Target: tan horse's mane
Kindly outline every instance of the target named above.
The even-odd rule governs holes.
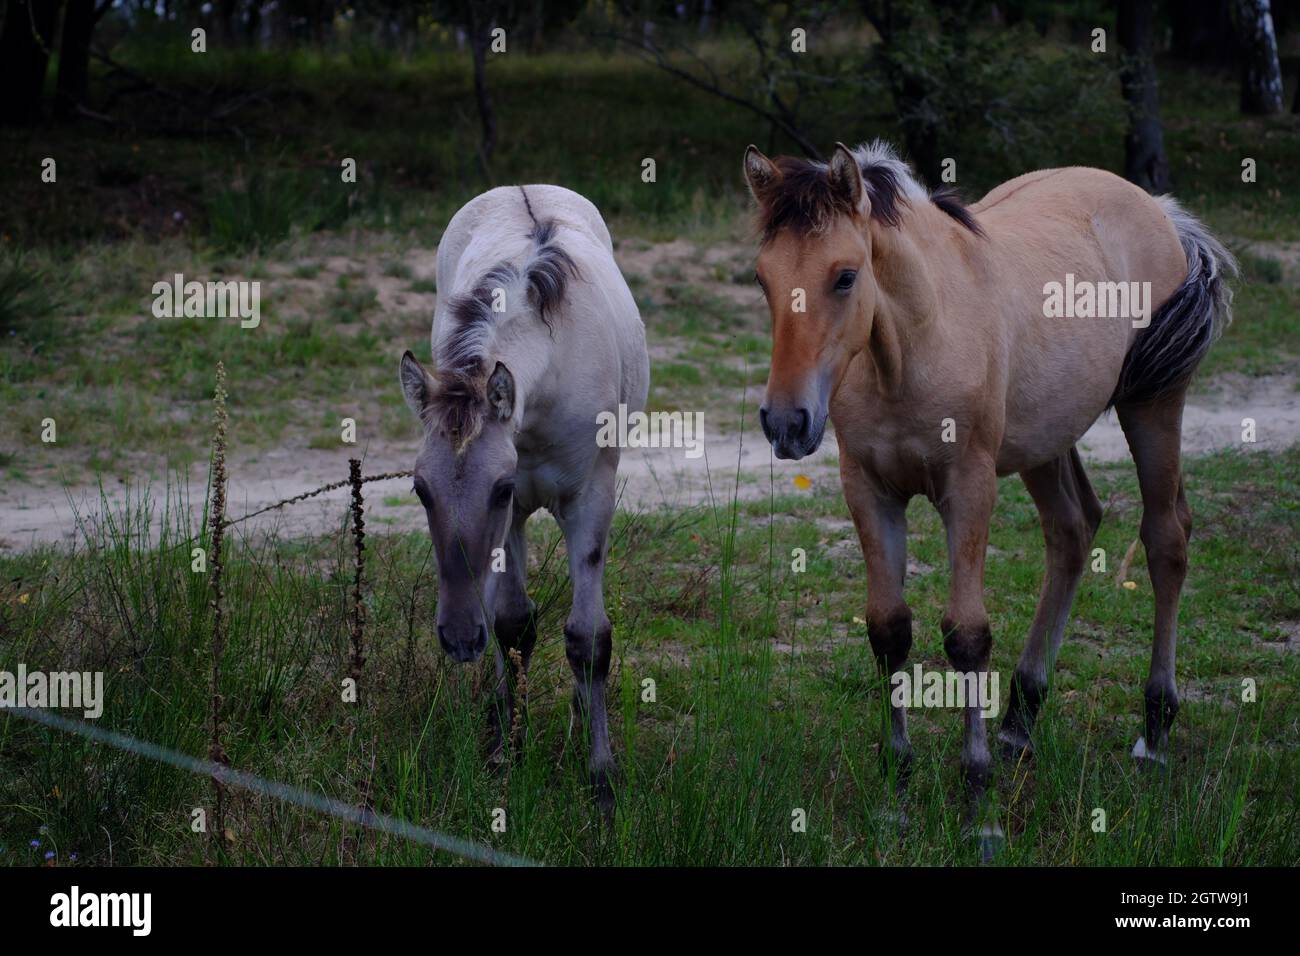
[[[783,155],[773,161],[779,174],[762,183],[756,192],[759,208],[758,228],[765,243],[788,228],[799,235],[817,234],[824,231],[837,216],[854,214],[853,200],[832,182],[827,163]],[[983,235],[983,230],[955,190],[948,187],[929,192],[921,185],[910,168],[887,143],[878,140],[854,150],[870,202],[870,218],[890,227],[897,227],[902,223],[901,204],[927,200],[976,235]]]

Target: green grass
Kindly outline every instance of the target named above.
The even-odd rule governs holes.
[[[489,177],[479,168],[467,56],[213,52],[200,59],[141,42],[114,53],[159,81],[262,93],[237,120],[250,137],[159,137],[74,125],[0,134],[5,216],[0,274],[0,466],[8,480],[84,479],[86,471],[139,484],[206,460],[212,367],[237,369],[230,400],[242,448],[339,446],[339,418],[356,416],[361,434],[410,441],[410,418],[394,385],[395,356],[428,340],[429,301],[383,308],[373,275],[396,280],[410,297],[437,293],[431,265],[407,257],[434,247],[454,210],[493,183],[556,181],[590,196],[621,241],[691,240],[687,255],[630,281],[656,349],[650,407],[701,409],[724,422],[740,389],[764,381],[769,347],[765,312],[731,296],[753,279],[747,199],[736,167],[745,142],[769,143],[764,125],[625,57],[588,51],[502,58],[489,67],[503,137]],[[533,522],[533,589],[544,632],[531,674],[528,742],[505,773],[484,767],[484,696],[491,665],[455,669],[436,651],[428,538],[370,530],[367,602],[369,650],[362,707],[342,704],[351,544],[340,534],[305,540],[232,539],[225,745],[236,766],[352,802],[368,791],[376,809],[555,864],[973,863],[974,850],[958,831],[957,715],[914,713],[913,831],[900,841],[885,818],[892,797],[875,768],[881,696],[863,626],[864,572],[838,487],[721,507],[618,517],[606,586],[616,650],[609,710],[624,777],[615,828],[603,831],[586,795],[581,730],[568,731],[570,677],[560,634],[569,599],[563,549],[550,519]],[[994,806],[1009,837],[1005,864],[1294,864],[1300,861],[1294,786],[1300,771],[1296,496],[1300,450],[1277,454],[1219,455],[1188,462],[1188,489],[1197,518],[1179,645],[1180,711],[1170,774],[1146,780],[1129,767],[1149,649],[1151,598],[1139,548],[1131,591],[1115,586],[1113,569],[1137,533],[1140,512],[1131,468],[1092,469],[1108,514],[1099,536],[1110,571],[1085,577],[1029,771],[1001,768]],[[104,669],[109,690],[103,725],[197,755],[206,751],[209,614],[205,577],[190,573],[189,548],[207,540],[176,505],[138,500],[76,548],[0,553],[0,666]],[[192,808],[211,805],[206,782],[8,719],[0,722],[0,863],[40,862],[30,840],[84,863],[200,863],[212,850],[188,828]],[[1300,130],[1289,117],[1255,121],[1237,116],[1235,78],[1161,64],[1162,111],[1177,195],[1234,243],[1300,240]],[[328,821],[255,797],[232,800],[229,863],[428,863],[429,853],[389,838],[360,840]],[[1206,361],[1201,378],[1295,371],[1300,287],[1267,248],[1245,255],[1234,323]],[[986,149],[980,124],[952,147],[968,197],[1029,168],[1071,162],[1120,167],[1118,84],[1102,69],[1085,97],[1110,102],[1086,127],[1066,112],[1043,116],[1035,148]],[[1037,513],[1015,480],[1003,483],[987,576],[996,670],[1009,676],[1032,616],[1042,563]],[[172,274],[262,280],[262,326],[246,331],[235,321],[151,318],[149,289]],[[929,570],[907,582],[917,624],[914,659],[942,667],[938,626],[948,586],[942,532],[931,508],[912,506],[910,553]],[[847,85],[811,123],[818,143],[898,136],[890,121],[857,121],[856,91]],[[169,507],[160,540],[141,549],[148,513]],[[57,188],[31,174],[45,155],[60,156]],[[59,445],[39,443],[40,421],[58,419]],[[358,183],[340,182],[341,158],[358,159]],[[808,572],[789,573],[793,547],[808,550]],[[701,270],[702,254],[722,243],[737,248]],[[1241,183],[1240,160],[1257,159],[1259,182]],[[487,827],[494,807],[509,813],[504,837]],[[1242,679],[1258,681],[1259,703],[1241,703]],[[722,66],[742,66],[736,47],[713,50]],[[640,181],[643,157],[657,158],[658,182]],[[1090,830],[1093,808],[1106,810],[1108,833]],[[808,812],[807,833],[790,832],[795,808]],[[555,135],[554,116],[582,116]]]
[[[224,661],[225,745],[235,766],[352,802],[364,785],[378,810],[553,864],[966,864],[977,858],[959,828],[959,718],[948,710],[912,713],[918,764],[907,805],[914,827],[901,841],[887,822],[891,799],[874,757],[882,698],[862,625],[863,571],[838,488],[707,509],[618,517],[606,581],[617,659],[610,678],[611,724],[623,774],[616,824],[604,831],[586,794],[582,730],[569,731],[570,675],[559,634],[569,599],[561,544],[549,517],[532,523],[532,592],[540,607],[542,636],[529,679],[531,709],[526,742],[506,771],[485,767],[485,712],[490,663],[456,669],[439,654],[430,635],[435,599],[427,537],[377,534],[368,538],[368,650],[361,706],[342,704],[339,689],[347,668],[350,544],[342,533],[308,541],[235,539],[227,579],[230,637]],[[1148,778],[1129,767],[1149,649],[1151,597],[1140,554],[1131,573],[1135,592],[1115,586],[1114,567],[1136,533],[1140,513],[1130,469],[1093,469],[1108,512],[1096,544],[1109,554],[1108,574],[1086,575],[1029,768],[1000,767],[994,806],[1010,838],[1002,862],[1011,865],[1282,864],[1300,863],[1293,783],[1300,771],[1296,569],[1299,450],[1281,454],[1221,455],[1190,462],[1187,485],[1197,520],[1180,630],[1178,683],[1183,697],[1168,774]],[[197,755],[205,752],[209,626],[205,576],[190,572],[190,547],[203,541],[173,504],[156,549],[136,546],[148,504],[141,499],[87,548],[0,557],[0,667],[101,669],[106,675],[108,705],[100,724]],[[207,782],[10,718],[0,723],[0,861],[30,863],[29,839],[88,863],[132,863],[201,863],[213,851],[187,826],[192,808],[212,806]],[[233,797],[226,863],[273,864],[447,862],[400,840],[367,836],[358,843],[334,823],[263,798]],[[1009,676],[1032,614],[1041,566],[1040,534],[1032,503],[1017,481],[1004,482],[993,531],[987,583],[997,671]],[[912,578],[907,591],[917,620],[913,660],[944,666],[937,625],[946,593],[942,533],[929,506],[913,504],[910,551],[934,571]],[[792,575],[788,556],[794,546],[808,549],[808,572]],[[507,833],[491,833],[490,814],[506,808]],[[1258,683],[1258,703],[1241,703],[1244,678]],[[793,810],[807,811],[807,833],[791,832]],[[1095,807],[1106,811],[1107,833],[1090,829]],[[655,681],[655,702],[641,699],[646,679]]]
[[[736,166],[740,144],[769,139],[756,120],[626,57],[591,50],[494,59],[490,72],[503,135],[490,178],[476,164],[477,118],[465,105],[470,83],[466,56],[435,50],[404,58],[346,54],[220,52],[181,58],[145,36],[114,53],[162,82],[259,92],[238,120],[248,137],[167,137],[71,124],[26,132],[0,131],[0,149],[14,160],[0,169],[7,213],[2,241],[27,253],[0,262],[0,448],[36,450],[23,463],[37,477],[128,476],[141,455],[161,455],[164,468],[204,460],[204,417],[195,413],[218,357],[238,371],[247,412],[245,444],[265,448],[316,428],[316,409],[379,408],[375,432],[394,435],[401,410],[391,399],[393,364],[403,348],[426,341],[431,300],[386,310],[366,275],[398,280],[411,297],[436,293],[431,263],[413,265],[406,253],[434,248],[450,215],[473,194],[495,183],[551,180],[588,194],[610,221],[615,237],[639,242],[685,236],[702,251],[723,242],[739,250],[705,269],[671,259],[633,287],[655,345],[673,358],[654,367],[654,408],[718,408],[739,387],[762,381],[768,346],[764,309],[739,306],[727,292],[752,281],[748,203]],[[1236,113],[1235,78],[1161,63],[1162,108],[1177,194],[1235,243],[1300,239],[1299,130],[1289,118],[1249,119]],[[1204,380],[1226,371],[1254,375],[1293,370],[1300,349],[1294,332],[1300,289],[1266,248],[1247,254],[1234,325],[1205,364]],[[1035,166],[1066,162],[1120,166],[1122,137],[1108,106],[1084,135],[1066,113],[1041,116],[1040,151],[984,148],[978,123],[952,145],[967,196]],[[262,326],[249,332],[218,321],[154,320],[148,310],[152,283],[177,271],[194,278],[260,278],[263,284]],[[829,111],[810,119],[820,142],[898,135],[886,120],[846,123],[851,90],[827,92]],[[37,424],[53,414],[70,440],[59,450],[34,445]],[[743,50],[725,41],[705,53],[745,77]],[[1118,105],[1118,83],[1102,68],[1087,96]],[[61,160],[57,186],[29,174],[47,154],[84,160]],[[647,154],[659,159],[658,182],[642,183],[638,163]],[[342,157],[358,159],[358,183],[344,184],[339,174]],[[550,125],[555,114],[585,117],[559,137]],[[1240,182],[1242,156],[1258,160],[1258,182]],[[340,275],[325,263],[339,257],[357,264]],[[406,122],[411,115],[439,118],[427,126]]]
[[[42,270],[29,264],[20,252],[0,251],[0,337],[16,336],[20,330],[30,339],[35,348],[48,347],[56,337],[58,323],[50,321],[60,308],[53,279]]]

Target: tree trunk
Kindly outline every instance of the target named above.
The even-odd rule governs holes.
[[[220,40],[227,48],[231,48],[235,45],[236,37],[236,26],[237,0],[219,0],[215,7],[220,27]]]
[[[1172,29],[1171,53],[1177,57],[1203,67],[1225,69],[1232,66],[1235,61],[1236,47],[1235,32],[1229,0],[1178,0],[1168,5]]]
[[[75,115],[78,106],[86,102],[88,91],[89,53],[91,39],[96,21],[95,0],[68,0],[65,12],[59,55],[55,107],[56,115],[63,119]]]
[[[1277,47],[1269,0],[1237,0],[1238,30],[1242,68],[1240,109],[1243,113],[1261,115],[1283,112],[1283,86],[1281,78]]]
[[[904,42],[913,28],[912,7],[885,2],[879,5],[871,0],[861,0],[860,10],[881,37],[882,59],[886,77],[893,95],[907,154],[915,170],[928,182],[934,182],[940,163],[940,142],[937,116],[928,101],[932,93],[931,81],[925,73],[916,69]]]
[[[248,46],[252,49],[260,49],[260,41],[262,21],[260,2],[255,2],[249,5],[248,19],[245,25],[245,35]]]
[[[935,116],[927,101],[931,91],[925,80],[909,71],[906,65],[898,68],[901,75],[896,80],[896,98],[901,116],[901,123],[908,156],[914,168],[927,183],[934,183],[939,173],[940,162],[939,133]]]
[[[1170,189],[1168,163],[1165,155],[1159,109],[1157,78],[1152,54],[1154,9],[1153,0],[1120,0],[1117,18],[1117,33],[1123,52],[1121,75],[1122,94],[1128,106],[1129,126],[1125,141],[1125,177],[1154,195]]]
[[[58,8],[57,0],[8,0],[3,30],[0,34],[0,104],[0,125],[34,125],[43,118],[43,93],[51,45]]]
[[[489,174],[491,160],[497,141],[497,125],[494,106],[488,89],[486,75],[486,58],[489,42],[490,21],[477,15],[475,3],[471,2],[469,8],[470,45],[472,58],[475,95],[482,128],[480,156],[485,173]]]

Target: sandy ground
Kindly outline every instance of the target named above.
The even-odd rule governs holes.
[[[835,440],[829,434],[816,454],[798,463],[774,459],[756,426],[744,434],[711,434],[706,423],[704,456],[691,460],[680,449],[633,449],[624,452],[620,506],[631,511],[726,502],[734,489],[747,500],[792,490],[797,476],[809,478],[813,494],[839,494]],[[1300,395],[1294,375],[1258,377],[1230,376],[1216,382],[1206,398],[1187,406],[1183,429],[1184,454],[1195,455],[1225,449],[1280,450],[1300,441]],[[105,489],[102,501],[98,487],[38,487],[11,484],[0,490],[0,548],[23,549],[42,544],[73,544],[79,539],[78,522],[95,524],[105,512],[116,513],[129,501],[137,501],[144,490],[121,486]],[[293,449],[261,453],[251,460],[235,460],[230,464],[229,513],[233,518],[347,477],[347,461],[357,450],[328,451]],[[239,533],[276,532],[292,536],[327,531],[345,522],[349,490],[342,488],[241,523]],[[422,528],[424,518],[406,478],[367,484],[367,520],[371,531]],[[1108,413],[1080,440],[1081,451],[1089,461],[1108,462],[1128,460],[1128,450],[1116,417]],[[371,445],[365,452],[365,473],[376,474],[409,469],[415,448]],[[206,465],[190,473],[191,509],[197,522],[206,480]],[[1241,441],[1242,418],[1255,419],[1258,440],[1252,445]],[[162,488],[150,491],[156,504],[161,504]]]
[[[816,454],[798,463],[775,460],[751,415],[761,399],[761,388],[749,388],[744,398],[751,413],[745,434],[716,431],[705,414],[705,456],[689,460],[682,449],[625,450],[620,473],[622,508],[638,511],[727,502],[734,490],[747,500],[793,490],[796,477],[809,478],[811,494],[840,494],[836,442],[829,434]],[[1231,374],[1199,389],[1186,410],[1183,428],[1184,453],[1192,456],[1228,448],[1277,451],[1300,441],[1300,394],[1295,373],[1255,378]],[[349,457],[363,456],[367,475],[409,469],[417,449],[399,443],[371,444],[365,449],[318,450],[303,448],[265,450],[231,461],[228,512],[234,518],[347,477]],[[45,544],[73,544],[84,538],[77,523],[94,523],[148,492],[160,504],[164,488],[140,489],[119,485],[101,490],[91,483],[68,488],[54,483],[10,483],[0,486],[0,549],[17,550]],[[767,322],[759,291],[752,283],[733,281],[748,268],[752,251],[747,244],[723,241],[702,246],[683,240],[655,244],[633,240],[617,244],[616,256],[626,275],[638,277],[647,293],[657,295],[672,284],[686,284],[728,301],[757,324]],[[278,264],[272,270],[288,286],[288,301],[315,302],[345,272],[365,279],[375,290],[384,309],[432,310],[435,295],[409,292],[408,282],[385,275],[384,263],[399,257],[416,277],[432,275],[435,249],[389,253],[315,256],[321,271],[312,279],[291,278],[292,265]],[[346,520],[348,490],[344,487],[239,524],[239,533],[315,534],[338,527]],[[368,530],[423,528],[425,519],[411,490],[409,478],[366,485]],[[1104,415],[1079,442],[1085,459],[1100,462],[1126,461],[1129,452],[1115,415]],[[690,343],[651,330],[651,363],[678,360]],[[189,472],[190,512],[198,519],[207,480],[206,464]],[[1300,269],[1300,244],[1258,250],[1279,259],[1287,270]],[[1241,440],[1242,419],[1255,419],[1258,442],[1248,445]],[[741,396],[735,392],[714,406],[736,408]]]

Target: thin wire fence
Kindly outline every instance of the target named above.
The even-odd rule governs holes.
[[[495,866],[537,866],[541,864],[524,857],[499,851],[463,838],[422,827],[394,817],[235,769],[217,761],[199,758],[115,731],[102,729],[46,711],[27,708],[6,708],[4,712],[126,752],[209,778],[219,787],[236,787],[327,815],[354,825],[385,833],[452,854],[468,861]],[[352,486],[354,490],[353,512],[360,506],[356,497],[360,484],[413,476],[413,471],[392,472],[368,476],[359,476],[359,462],[355,462],[349,479],[328,483],[312,491],[298,494],[221,523],[223,529],[277,509],[313,498],[330,491]],[[359,646],[354,645],[353,671],[358,670]]]
[[[291,504],[298,503],[320,495],[326,492],[346,487],[352,483],[352,478],[340,481],[329,483],[309,492],[302,493],[258,509],[234,519],[227,519],[224,523],[224,527],[228,527]],[[361,484],[413,476],[414,471],[401,471],[361,477]]]
[[[290,785],[270,780],[209,760],[198,758],[115,731],[103,729],[47,711],[28,708],[12,708],[4,712],[111,747],[202,776],[214,778],[226,786],[239,788],[327,815],[349,823],[402,838],[474,862],[495,866],[534,866],[541,865],[525,857],[503,852],[463,838],[428,829],[388,815],[361,808]]]

